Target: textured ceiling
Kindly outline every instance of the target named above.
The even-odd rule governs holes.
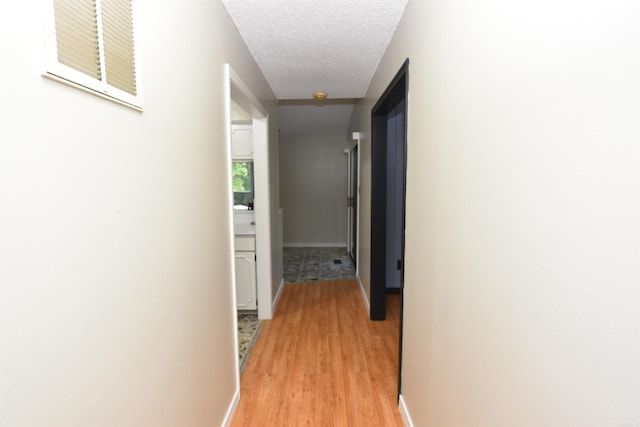
[[[221,0],[225,6],[278,99],[310,99],[314,91],[326,91],[331,98],[362,98],[404,11],[407,0]]]

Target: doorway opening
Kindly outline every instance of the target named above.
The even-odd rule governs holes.
[[[399,294],[400,318],[398,373],[398,396],[400,392],[401,380],[403,297],[404,275],[405,213],[407,138],[407,111],[409,58],[403,64],[372,110],[372,162],[371,193],[371,258],[370,315],[371,320],[386,320],[387,294]]]
[[[272,236],[272,211],[270,191],[268,140],[268,116],[267,111],[242,80],[227,63],[225,69],[229,83],[227,120],[228,126],[228,152],[232,153],[231,136],[232,131],[231,114],[231,107],[233,103],[249,115],[248,127],[250,131],[251,152],[253,172],[253,195],[255,208],[251,209],[255,224],[255,248],[256,292],[258,316],[261,319],[270,319],[273,313],[272,264],[272,239],[278,236]],[[229,158],[229,176],[232,176],[232,159]],[[232,223],[237,223],[231,211]]]
[[[226,95],[225,118],[227,126],[228,175],[230,180],[229,190],[230,215],[229,220],[232,225],[229,237],[232,265],[232,301],[236,315],[234,319],[236,362],[236,386],[239,391],[240,371],[247,359],[249,350],[258,331],[258,319],[270,319],[273,313],[272,259],[279,255],[272,251],[272,239],[278,236],[273,236],[271,215],[268,144],[268,115],[266,110],[230,66],[225,63]]]
[[[370,316],[372,320],[385,320],[385,294],[390,293],[401,293],[403,283],[404,257],[405,192],[406,184],[406,119],[408,83],[408,58],[372,110],[372,169],[371,222],[371,298]]]
[[[348,181],[347,186],[347,250],[357,274],[358,231],[359,193],[359,148],[358,150],[359,137],[359,133],[354,133],[356,144],[348,151],[347,166],[348,170],[347,177]]]

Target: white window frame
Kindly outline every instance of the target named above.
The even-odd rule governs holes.
[[[142,112],[144,107],[143,98],[140,46],[138,15],[136,8],[136,0],[132,0],[132,11],[134,50],[134,61],[136,85],[136,96],[128,93],[107,83],[105,67],[101,12],[101,0],[96,0],[99,49],[102,74],[103,79],[99,80],[59,62],[58,60],[54,5],[54,0],[42,0],[43,6],[45,53],[45,70],[43,76],[113,101]]]

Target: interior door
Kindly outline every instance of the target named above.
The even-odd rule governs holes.
[[[386,315],[386,293],[399,293],[400,297],[400,338],[398,344],[398,397],[400,396],[402,381],[402,358],[404,279],[404,231],[406,182],[408,73],[409,59],[407,59],[380,98],[372,110],[371,133],[372,140],[371,163],[371,234],[370,319],[375,320],[384,320]],[[395,290],[387,285],[398,286]]]
[[[404,152],[405,142],[405,102],[403,98],[387,115],[387,136],[386,140],[387,148],[386,192],[387,190],[386,205],[386,270],[385,287],[387,292],[398,293],[401,287],[402,275],[404,229],[404,189],[405,173],[404,162],[405,156]]]
[[[386,293],[399,293],[402,297],[404,262],[404,234],[407,131],[408,58],[372,110],[371,121],[371,249],[370,278],[370,319],[375,320],[384,320],[386,315]]]
[[[347,200],[347,213],[348,217],[347,236],[347,247],[354,266],[356,265],[357,255],[357,229],[358,199],[358,147],[357,145],[349,152],[348,161],[348,177]]]

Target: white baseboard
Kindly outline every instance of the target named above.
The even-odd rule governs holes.
[[[227,427],[231,426],[233,419],[238,407],[240,399],[240,390],[239,385],[234,394],[234,396],[223,421],[221,425],[223,427]]]
[[[339,243],[285,243],[284,242],[283,247],[328,247],[346,248],[346,242],[341,242]]]
[[[359,284],[363,300],[367,310],[367,312],[370,312],[370,303],[367,296],[364,286],[359,276],[356,276]]]
[[[414,424],[412,420],[408,409],[406,405],[406,403],[402,395],[400,395],[399,400],[399,409],[401,416],[402,417],[404,426],[409,427],[414,427]]]
[[[282,278],[272,304],[272,318],[274,313],[275,314],[277,306],[283,290],[285,282],[284,283],[284,278]]]

